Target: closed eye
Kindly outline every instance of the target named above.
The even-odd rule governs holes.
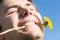
[[[14,12],[6,13],[6,15],[10,15],[18,11],[12,11]]]

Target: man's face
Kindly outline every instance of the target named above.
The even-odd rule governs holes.
[[[18,30],[12,31],[8,33],[7,32],[4,36],[6,40],[42,40],[43,34],[43,29],[44,27],[40,24],[42,24],[42,20],[40,15],[39,14],[36,10],[32,3],[30,2],[32,1],[26,0],[3,0],[3,1],[0,5],[0,23],[2,27],[2,31],[3,31],[13,28],[21,27],[26,26],[23,28]]]

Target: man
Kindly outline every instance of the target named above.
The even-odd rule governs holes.
[[[42,21],[41,16],[37,11],[35,7],[32,2],[32,0],[1,0],[0,3],[0,23],[2,30],[2,32],[9,29],[14,28],[16,29],[14,30],[9,32],[3,35],[0,35],[0,40],[42,40],[43,39],[44,29],[43,25],[41,24],[43,24]],[[18,29],[16,28],[22,27],[24,26],[24,28]]]

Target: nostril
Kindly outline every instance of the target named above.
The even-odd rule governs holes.
[[[30,14],[31,15],[32,15],[31,11]]]
[[[27,16],[28,14],[26,11],[23,15],[23,16]]]
[[[28,11],[26,10],[24,10],[22,14],[23,17],[28,15]]]
[[[30,15],[32,15],[32,13],[28,11],[25,12],[21,15],[24,17]]]

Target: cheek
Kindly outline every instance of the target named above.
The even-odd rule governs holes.
[[[14,27],[15,24],[15,27],[18,22],[18,15],[16,14],[14,14],[8,17],[8,18],[11,22]]]
[[[1,24],[3,30],[9,29],[10,27],[11,26],[12,26],[11,20],[8,18],[3,17],[1,20],[0,24]]]
[[[14,15],[9,15],[2,17],[1,18],[1,22],[0,22],[2,26],[3,30],[10,29],[12,26],[13,28],[13,25],[17,24],[18,20],[18,15],[16,14],[12,14]]]

